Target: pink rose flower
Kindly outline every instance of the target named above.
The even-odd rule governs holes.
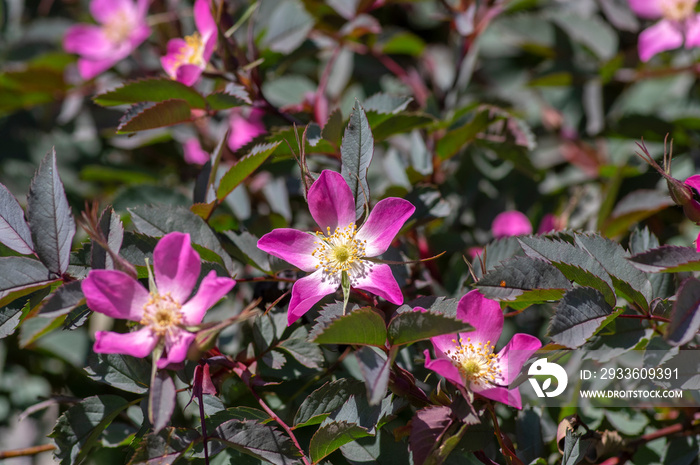
[[[698,0],[628,0],[631,8],[638,16],[648,19],[662,19],[639,34],[638,48],[640,59],[645,62],[649,60],[655,55],[660,52],[681,47],[685,44],[685,48],[692,48],[700,45],[700,15],[694,11]]]
[[[236,283],[232,278],[218,277],[213,269],[202,281],[195,296],[190,296],[198,281],[201,268],[200,256],[191,246],[189,234],[174,232],[166,235],[156,245],[153,255],[153,264],[156,289],[147,290],[141,283],[125,273],[115,270],[91,270],[82,285],[89,309],[113,318],[126,319],[140,323],[142,328],[125,334],[99,330],[95,335],[94,351],[98,353],[117,353],[142,358],[152,353],[158,344],[163,344],[164,351],[157,363],[158,368],[163,368],[172,363],[179,363],[185,360],[189,347],[196,335],[185,328],[201,324],[206,311],[228,293]]]
[[[263,111],[255,108],[250,110],[246,118],[241,108],[237,107],[231,110],[229,119],[230,131],[227,143],[228,147],[233,153],[250,142],[256,137],[266,133],[266,129],[262,121]]]
[[[504,322],[504,317],[498,302],[485,298],[477,289],[465,294],[458,304],[456,317],[474,327],[474,331],[450,335],[443,335],[430,338],[437,358],[431,359],[429,351],[425,350],[425,367],[441,375],[454,384],[490,399],[518,408],[523,408],[518,388],[508,388],[520,372],[524,364],[541,346],[541,342],[536,337],[521,333],[515,334],[505,347],[497,354],[494,350],[501,334]],[[420,307],[416,311],[424,311]]]
[[[500,238],[512,236],[532,234],[533,228],[527,216],[520,212],[515,210],[511,211],[506,211],[498,214],[492,223],[492,232],[495,238]]]
[[[195,84],[208,64],[216,44],[217,36],[217,27],[211,12],[209,0],[195,0],[193,13],[197,32],[184,38],[171,39],[167,45],[167,54],[161,58],[162,67],[171,78],[189,86]]]
[[[209,153],[202,149],[201,145],[199,141],[195,136],[186,140],[183,144],[183,153],[185,162],[189,164],[204,165],[209,161],[210,157]]]
[[[146,22],[148,0],[91,0],[90,5],[90,10],[93,17],[100,25],[79,24],[69,28],[64,38],[63,47],[68,52],[80,55],[77,65],[80,74],[83,79],[90,79],[110,68],[116,63],[130,55],[137,47],[149,37],[151,31]]]
[[[308,200],[310,212],[322,232],[310,233],[288,228],[277,229],[263,236],[258,242],[259,248],[311,274],[297,281],[293,287],[288,313],[288,323],[292,324],[324,296],[335,292],[340,285],[343,273],[347,273],[351,287],[365,290],[396,304],[403,303],[403,296],[389,266],[368,260],[385,252],[401,228],[416,209],[410,202],[399,198],[386,198],[377,203],[359,230],[355,226],[355,203],[351,190],[340,173],[324,170],[308,191]]]

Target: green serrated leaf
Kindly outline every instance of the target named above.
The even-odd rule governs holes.
[[[122,244],[124,235],[124,229],[119,215],[111,208],[106,208],[101,215],[98,223],[100,230],[107,241],[108,248],[114,253],[118,254]],[[94,269],[114,269],[114,265],[112,256],[96,242],[92,240],[91,255],[91,267]]]
[[[277,348],[289,354],[301,364],[312,369],[319,369],[324,365],[325,358],[318,344],[309,342],[304,339],[296,338],[284,340],[277,347]]]
[[[125,391],[141,394],[147,392],[150,384],[151,364],[145,359],[137,358],[120,354],[92,354],[88,360],[88,366],[84,369],[90,379],[106,384]]]
[[[561,240],[538,237],[521,237],[517,239],[529,257],[548,260],[563,273],[566,278],[575,282],[580,285],[594,288],[601,292],[609,306],[614,306],[616,302],[616,297],[613,291],[613,283],[612,279],[604,268],[596,259],[583,249]]]
[[[449,131],[437,142],[435,150],[436,155],[442,160],[448,159],[458,153],[460,149],[470,142],[476,139],[477,135],[485,130],[493,122],[487,110],[479,112],[467,123],[458,128]]]
[[[11,291],[17,291],[45,285],[56,280],[56,277],[51,277],[50,270],[37,260],[24,257],[10,256],[12,257],[0,257],[0,292]],[[15,298],[19,297],[18,294]]]
[[[176,391],[175,386],[170,374],[167,370],[158,370],[153,379],[149,391],[148,415],[151,423],[153,425],[154,433],[157,433],[167,426],[175,409],[176,403]]]
[[[693,248],[665,245],[633,256],[629,258],[633,265],[644,272],[657,273],[661,272],[668,273],[685,272],[700,271],[700,253]]]
[[[346,403],[351,396],[360,394],[363,390],[363,385],[359,381],[348,378],[340,378],[340,379],[326,383],[308,396],[299,408],[294,419],[294,424],[297,428],[321,423],[330,413],[336,410]]]
[[[148,106],[139,105],[134,108],[123,116],[117,129],[117,134],[123,134],[165,127],[192,121],[191,109],[189,105],[185,100],[175,99],[167,100]]]
[[[164,78],[149,78],[138,80],[125,82],[120,86],[112,90],[96,95],[93,99],[95,103],[106,107],[128,104],[134,104],[142,102],[162,102],[173,99],[178,99],[186,102],[190,108],[203,109],[207,108],[207,103],[202,95],[193,88],[175,80]]]
[[[423,465],[429,458],[432,452],[439,446],[443,436],[447,429],[453,422],[452,411],[448,406],[430,406],[421,410],[417,411],[411,422],[411,429],[409,439],[409,446],[413,454],[414,463],[417,465]]]
[[[656,190],[639,189],[628,194],[614,205],[615,207],[603,225],[602,230],[605,236],[614,237],[625,233],[634,225],[664,209],[674,205],[673,201],[667,193]]]
[[[67,410],[58,420],[52,432],[49,436],[53,438],[56,444],[57,450],[55,454],[62,465],[69,465],[80,463],[97,443],[102,432],[116,416],[131,404],[119,396],[108,395],[88,397]]]
[[[253,147],[250,153],[236,163],[221,179],[217,191],[217,198],[220,202],[237,187],[242,182],[254,172],[270,156],[281,143],[279,141],[275,143],[261,144]]]
[[[528,257],[517,256],[502,262],[491,271],[487,273],[478,281],[477,286],[484,296],[491,299],[521,302],[543,302],[549,300],[558,300],[568,290],[572,287],[568,279],[555,267],[548,262]]]
[[[321,426],[311,439],[309,446],[309,450],[312,461],[315,463],[326,457],[343,445],[369,435],[367,431],[356,424],[344,422],[331,422]]]
[[[78,306],[84,303],[84,295],[82,291],[80,281],[73,281],[57,288],[53,295],[47,299],[45,303],[40,310],[40,316],[45,317],[57,317],[68,313]]]
[[[322,138],[331,143],[336,145],[340,144],[343,131],[343,121],[341,109],[335,109],[330,115],[322,130]]]
[[[230,93],[224,91],[222,92],[215,92],[210,94],[206,96],[206,102],[208,106],[211,110],[218,111],[224,110],[243,105],[246,103],[236,96],[230,94]]]
[[[389,340],[392,346],[408,344],[440,335],[445,334],[450,334],[469,331],[474,329],[470,325],[454,318],[448,317],[441,314],[429,312],[416,311],[402,313],[394,317],[389,324],[388,329],[388,334]]]
[[[313,341],[319,344],[344,344],[371,345],[381,347],[385,346],[387,334],[383,315],[376,310],[370,307],[363,307],[352,311],[345,315],[332,320],[327,326],[316,333]]]
[[[143,465],[170,464],[174,463],[181,454],[189,449],[195,443],[201,441],[201,437],[200,433],[192,429],[169,427],[156,434],[152,433],[146,434],[138,444],[136,451],[129,461],[128,465]]]
[[[369,200],[370,191],[366,178],[368,169],[374,153],[374,141],[366,113],[357,101],[350,116],[349,122],[344,134],[341,146],[341,174],[348,184],[355,200],[356,220],[361,217]]]
[[[606,301],[603,295],[597,289],[586,287],[578,287],[567,292],[561,300],[555,314],[550,323],[548,333],[554,342],[569,348],[576,348],[581,346],[603,326],[614,313],[612,308]]]
[[[585,439],[580,435],[575,433],[568,429],[567,428],[564,446],[564,450],[562,460],[562,465],[576,465],[582,462],[589,461],[595,462],[597,458],[597,454],[595,446],[595,439],[591,438]]]
[[[67,199],[64,188],[58,173],[55,150],[51,149],[41,163],[32,181],[27,201],[28,209],[29,224],[36,254],[45,266],[57,277],[62,275],[67,269],[69,264],[72,242],[76,229],[70,206]]]
[[[0,243],[21,254],[31,254],[33,251],[33,245],[30,228],[25,219],[24,211],[15,197],[3,184],[0,184]]]

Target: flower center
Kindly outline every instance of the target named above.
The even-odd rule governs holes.
[[[457,367],[467,383],[474,383],[478,384],[495,383],[497,377],[501,376],[501,371],[497,365],[497,355],[493,353],[495,347],[488,341],[484,344],[480,342],[475,344],[471,342],[471,338],[467,338],[466,343],[461,337],[459,340],[453,339],[452,341],[455,345],[455,350],[449,350],[445,353],[452,359],[453,364]]]
[[[662,0],[660,6],[664,17],[669,20],[676,21],[682,21],[691,16],[694,11],[697,0]]]
[[[144,306],[144,314],[140,323],[145,326],[148,326],[157,336],[163,336],[170,331],[178,327],[182,321],[182,316],[181,305],[171,297],[169,293],[164,295],[152,293],[150,299]]]
[[[116,44],[123,42],[127,40],[132,30],[132,27],[130,15],[124,10],[120,10],[114,14],[114,16],[107,22],[102,27],[104,33],[108,40]]]
[[[322,267],[324,271],[330,274],[336,274],[345,271],[350,271],[355,264],[359,264],[361,258],[364,257],[366,241],[361,241],[356,238],[356,228],[354,222],[344,228],[337,227],[332,234],[329,226],[325,234],[318,232],[316,234],[319,239],[316,243],[318,245],[311,254],[319,260],[319,264],[316,268]]]
[[[204,49],[204,43],[201,36],[198,32],[196,32],[184,38],[186,45],[180,48],[179,52],[176,57],[177,65],[190,64],[194,64],[203,69],[206,65],[203,57]]]

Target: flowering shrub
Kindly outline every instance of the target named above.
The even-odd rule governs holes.
[[[0,166],[0,462],[80,464],[463,464],[691,463],[697,456],[700,427],[698,332],[700,328],[700,178],[697,172],[698,8],[694,0],[625,1],[205,0],[85,0],[69,2],[8,2],[0,47],[6,59],[0,67],[0,129],[4,143]]]

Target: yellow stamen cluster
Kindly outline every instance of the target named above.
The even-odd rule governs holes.
[[[103,25],[102,29],[107,39],[116,44],[127,40],[132,30],[131,20],[127,12],[121,10],[115,14],[106,24]]]
[[[668,19],[674,21],[682,21],[691,16],[694,11],[695,4],[695,0],[662,0],[660,4],[663,16]]]
[[[360,260],[365,254],[366,241],[361,241],[356,238],[356,228],[354,222],[344,228],[337,227],[332,234],[329,226],[325,235],[320,232],[315,233],[319,239],[316,243],[318,246],[311,254],[320,261],[316,268],[321,267],[327,273],[335,275],[344,271],[347,272],[351,270],[353,266],[360,264]]]
[[[195,33],[184,38],[186,45],[180,48],[179,53],[174,57],[178,65],[189,64],[193,64],[202,68],[206,66],[203,56],[204,50],[204,43],[201,36],[197,31]]]
[[[497,366],[497,356],[494,352],[495,346],[491,345],[491,341],[488,341],[484,344],[480,342],[475,344],[471,342],[471,338],[467,338],[466,343],[462,338],[451,340],[455,345],[455,350],[449,350],[445,353],[452,359],[453,364],[457,367],[467,383],[496,383],[496,378],[501,377],[501,371]]]
[[[151,293],[149,301],[144,306],[144,313],[140,323],[145,326],[148,326],[157,336],[163,336],[180,325],[182,321],[182,316],[181,305],[168,293],[164,295]]]

